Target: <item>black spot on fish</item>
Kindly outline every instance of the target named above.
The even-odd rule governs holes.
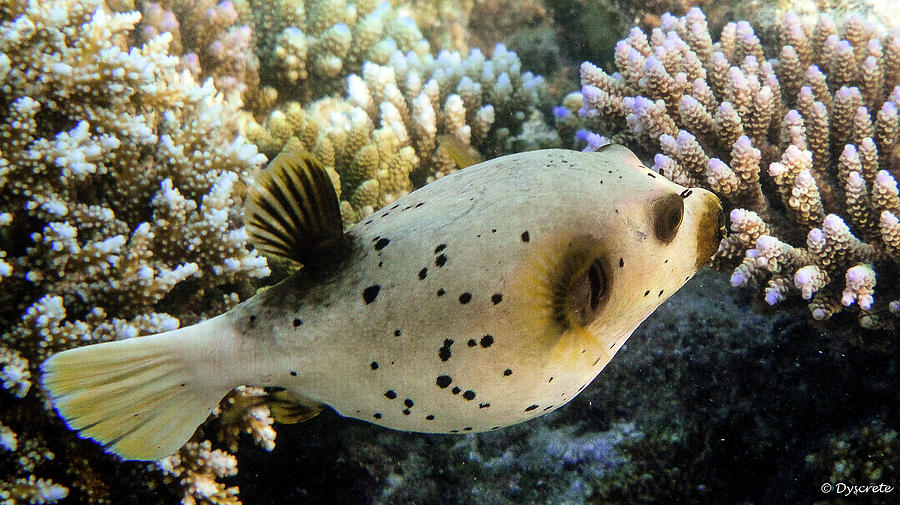
[[[596,366],[597,364],[601,359],[601,357],[599,357],[594,361],[596,362],[593,362],[592,366]]]
[[[656,175],[654,173],[650,172],[648,172],[647,175],[652,178],[656,178]]]
[[[544,408],[544,409],[542,410],[547,411],[553,408],[553,405],[551,405],[549,406]]]
[[[527,230],[522,233],[520,239],[521,237],[522,242],[528,243],[530,240],[530,236],[528,231]]]
[[[487,334],[482,337],[480,341],[480,345],[484,348],[488,348],[492,345],[494,341],[493,337],[489,334]]]
[[[645,297],[649,295],[650,291],[648,290],[646,291],[645,291],[644,295]]]
[[[525,409],[526,412],[534,410],[539,407],[537,406],[539,405],[533,404],[531,405]]]
[[[250,323],[254,323],[255,322],[257,318],[256,315],[250,315],[249,317],[249,321]]]
[[[367,220],[364,224],[364,225],[368,225],[372,223],[374,221],[370,219],[371,220]]]
[[[470,347],[475,347],[477,344],[476,340],[474,338],[468,340],[467,345]]]
[[[473,400],[476,396],[475,392],[471,390],[468,390],[464,392],[462,396],[467,400],[469,401]]]
[[[374,246],[375,251],[376,250],[380,250],[387,246],[390,242],[390,240],[386,238],[380,238],[376,243]]]
[[[427,268],[424,268],[418,272],[418,277],[420,280],[424,280],[427,276]]]
[[[365,304],[369,304],[373,302],[376,298],[380,290],[380,285],[376,284],[364,289],[362,294]]]
[[[391,212],[386,212],[380,217],[384,218],[382,217],[387,217],[390,213]]]
[[[185,387],[186,385],[186,383],[182,383],[181,382],[180,387]]]
[[[686,198],[692,194],[692,190],[690,189],[685,189],[684,191],[680,193],[680,195],[682,198]]]
[[[448,375],[441,375],[443,376],[438,376],[436,380],[436,384],[438,387],[443,389],[449,386],[452,382],[452,377]]]
[[[377,362],[373,361],[372,363],[371,361],[370,367],[372,370],[376,370],[379,368],[379,364]]]
[[[491,230],[491,233],[496,233],[497,229],[495,228]]]
[[[300,318],[295,318],[293,321],[293,325],[295,328],[300,326],[304,323],[303,322]]]
[[[409,209],[413,207],[411,206],[407,206],[402,209],[404,211]]]
[[[471,431],[474,429],[471,427],[466,427],[462,429],[465,431]]]
[[[432,414],[428,414],[425,419],[430,421],[435,419],[435,416]]]
[[[297,375],[297,371],[295,370],[291,370],[291,377],[296,377]]]
[[[496,430],[500,428],[500,426],[495,426],[490,429],[492,430]]]
[[[504,376],[508,376],[512,375],[513,371],[510,369],[506,369],[503,373]]]
[[[448,361],[451,356],[451,352],[450,348],[454,341],[451,339],[445,339],[442,346],[439,350],[439,358],[443,361]]]
[[[435,265],[439,267],[441,267],[446,263],[447,259],[446,255],[442,254],[440,254],[435,260]]]
[[[397,395],[394,390],[389,390],[383,394],[383,395],[389,399],[394,399],[398,396]]]
[[[446,246],[447,245],[442,243],[435,248],[434,253],[434,254],[438,254],[443,251],[446,247]]]
[[[551,383],[553,381],[553,377],[551,376],[548,381],[548,383]]]
[[[372,416],[376,419],[380,419],[382,418],[382,414],[380,413],[376,413]]]
[[[398,337],[402,335],[402,333],[400,329],[396,329],[394,332],[394,336]]]
[[[451,433],[459,433],[459,430],[455,429],[454,430],[450,430]]]
[[[619,258],[619,268],[624,267],[624,262],[623,258]]]
[[[404,400],[404,405],[408,408],[412,408],[414,404],[413,400],[412,400],[408,398]]]
[[[415,208],[418,208],[422,206],[426,202],[421,202],[417,204],[416,203]]]
[[[451,391],[454,395],[458,394],[461,392],[461,388],[459,387],[454,387]]]
[[[470,302],[468,301],[471,301],[472,296],[470,293],[466,292],[459,296],[459,302],[462,304],[466,304]]]
[[[411,413],[412,412],[408,409],[405,409],[401,412],[403,412],[403,415],[410,415]]]
[[[437,296],[443,296],[446,292],[443,288],[439,288],[437,292]]]
[[[400,204],[396,204],[390,208],[390,210],[394,210],[395,209],[400,206],[398,205]]]
[[[479,405],[479,409],[486,408],[490,407],[490,403],[480,403]]]
[[[382,267],[383,265],[383,261],[379,261],[378,266],[378,267]]]
[[[661,297],[664,291],[665,290],[660,290],[658,294],[658,297]]]
[[[499,293],[496,293],[492,295],[491,300],[494,305],[499,304],[502,300],[503,296]]]

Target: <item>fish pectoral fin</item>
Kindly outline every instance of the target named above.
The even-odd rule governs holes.
[[[324,405],[309,399],[303,398],[286,390],[280,389],[269,392],[268,397],[265,403],[269,407],[272,418],[277,422],[283,424],[293,424],[309,420],[319,414],[323,410]]]
[[[455,135],[445,134],[440,134],[435,138],[440,149],[456,164],[456,169],[462,169],[479,163],[484,161],[484,156],[470,144],[464,142]]]
[[[305,265],[315,261],[316,255],[328,246],[337,243],[344,234],[338,199],[331,179],[323,166],[312,154],[290,141],[281,152],[257,176],[249,191],[248,201],[244,211],[244,224],[251,243],[259,250],[267,254],[297,261]]]

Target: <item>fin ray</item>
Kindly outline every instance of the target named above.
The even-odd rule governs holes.
[[[197,372],[198,364],[186,350],[214,334],[217,328],[214,322],[208,321],[198,325],[161,334],[86,346],[55,354],[42,364],[43,384],[57,411],[69,427],[79,431],[79,436],[94,439],[126,460],[157,460],[176,452],[206,419],[232,387],[224,384],[213,385]]]
[[[266,169],[260,173],[251,189],[244,215],[246,229],[252,243],[262,252],[298,261],[304,265],[313,260],[317,251],[324,246],[337,241],[343,235],[343,226],[337,197],[330,177],[321,164],[309,153],[294,146],[290,143],[271,161]]]

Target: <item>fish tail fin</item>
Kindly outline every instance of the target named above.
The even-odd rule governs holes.
[[[218,325],[211,320],[200,324],[155,335],[85,346],[56,354],[42,364],[43,385],[57,411],[71,429],[77,430],[81,438],[92,438],[125,460],[157,460],[176,452],[206,419],[232,387],[224,384],[213,384],[200,367],[204,343],[214,336]]]

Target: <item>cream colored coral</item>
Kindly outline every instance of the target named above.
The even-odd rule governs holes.
[[[179,70],[179,59],[166,50],[173,37],[168,32],[150,38],[140,47],[128,47],[128,35],[141,17],[136,13],[110,13],[99,0],[0,1],[0,202],[0,231],[5,239],[0,257],[0,317],[8,323],[0,332],[0,366],[5,396],[24,407],[4,409],[2,424],[17,426],[20,412],[34,413],[47,406],[46,415],[29,418],[34,427],[18,439],[20,456],[1,490],[14,500],[59,499],[71,485],[96,494],[98,502],[109,498],[84,480],[99,461],[107,461],[101,452],[79,451],[78,469],[64,474],[66,481],[55,484],[37,477],[51,456],[43,436],[74,454],[75,436],[64,429],[32,383],[42,360],[51,353],[86,343],[118,339],[171,330],[205,316],[219,313],[248,291],[247,279],[269,275],[265,259],[250,248],[239,221],[244,185],[266,159],[237,132],[239,102],[226,98],[211,81],[200,85],[189,72]]]
[[[184,490],[184,494],[181,501],[182,505],[239,505],[238,492],[238,487],[228,487],[217,480],[221,478],[237,475],[237,461],[234,456],[218,449],[212,450],[210,441],[206,440],[202,442],[189,442],[175,454],[158,461],[157,466],[166,474],[176,479]]]
[[[243,128],[249,138],[271,156],[277,154],[289,135],[296,135],[304,148],[316,154],[339,184],[343,218],[347,226],[411,191],[414,187],[456,170],[457,166],[438,140],[440,134],[490,154],[497,154],[516,148],[532,147],[541,142],[552,144],[557,138],[539,127],[525,129],[524,124],[543,123],[534,117],[543,87],[541,78],[522,71],[517,56],[499,45],[490,59],[476,49],[467,56],[444,51],[434,57],[394,51],[386,64],[364,63],[360,74],[351,74],[346,80],[346,97],[342,100],[331,98],[316,101],[302,108],[296,102],[271,113],[265,126],[248,118]],[[308,135],[303,129],[308,124],[317,124],[317,136]]]

